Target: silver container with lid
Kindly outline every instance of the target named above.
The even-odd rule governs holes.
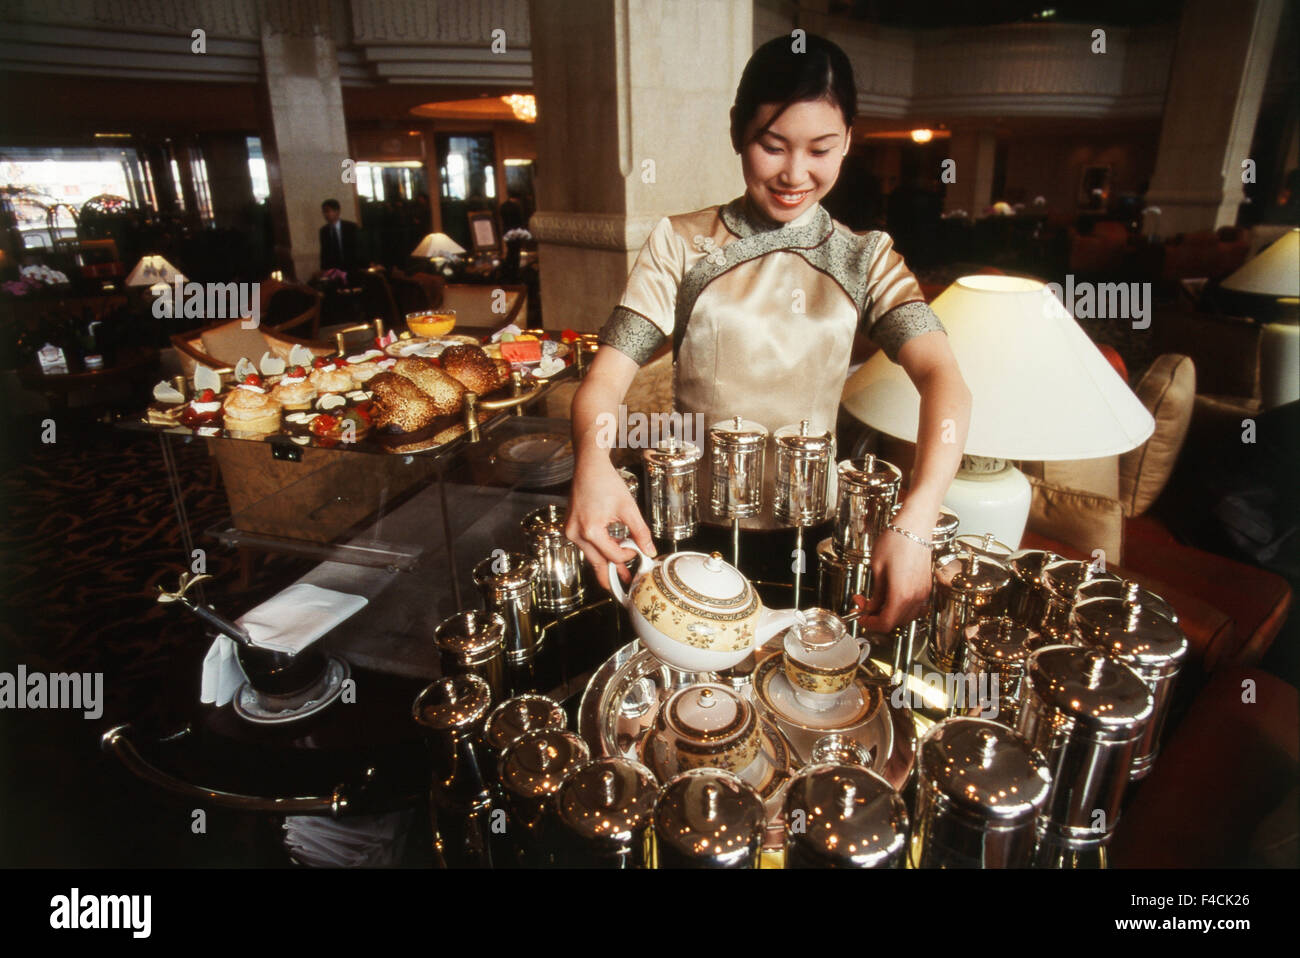
[[[836,448],[831,431],[812,431],[809,420],[802,420],[799,424],[783,426],[775,432],[775,475],[773,513],[776,520],[783,525],[805,527],[820,523],[827,514],[831,463]]]
[[[1145,610],[1162,616],[1171,622],[1177,624],[1179,620],[1176,610],[1163,598],[1132,580],[1123,580],[1113,575],[1103,578],[1094,578],[1076,587],[1075,605],[1085,600],[1103,597],[1118,599],[1125,599],[1129,597],[1131,583],[1138,586],[1138,599]]]
[[[893,465],[872,455],[861,459],[845,460],[839,463],[837,471],[837,509],[832,538],[839,554],[847,558],[862,559],[870,557],[873,544],[883,532],[896,504],[901,484],[901,472]]]
[[[1143,590],[1137,582],[1124,583],[1127,591],[1124,598],[1096,597],[1077,602],[1071,614],[1071,632],[1079,645],[1098,649],[1124,662],[1146,683],[1154,698],[1153,714],[1136,748],[1131,768],[1131,779],[1140,780],[1149,773],[1158,753],[1161,734],[1179,671],[1188,651],[1188,642],[1180,627],[1161,613],[1147,607],[1143,600]]]
[[[971,532],[958,535],[955,541],[955,549],[973,552],[983,558],[992,559],[1006,565],[1014,551],[1011,547],[996,539],[993,533],[986,533],[980,534]]]
[[[473,578],[482,596],[487,611],[499,613],[506,622],[505,648],[507,661],[514,665],[530,663],[540,649],[540,634],[534,621],[533,610],[533,592],[537,563],[523,554],[498,550],[494,554],[478,563],[473,570]]]
[[[892,633],[893,648],[892,665],[893,674],[908,671],[920,651],[928,645],[930,639],[934,606],[934,597],[931,591],[920,614],[914,619],[896,626]],[[939,517],[931,534],[932,550],[931,561],[932,575],[956,549],[955,542],[960,521],[956,513],[941,505]],[[895,506],[890,519],[897,516],[902,506]]]
[[[832,537],[828,537],[817,544],[818,572],[817,606],[828,610],[837,615],[844,615],[856,608],[853,598],[856,594],[869,597],[871,582],[869,558],[857,559],[843,556],[837,551]],[[855,619],[848,626],[850,633],[856,636],[858,632],[858,623]]]
[[[521,529],[536,567],[534,578],[534,598],[537,608],[546,612],[565,612],[573,609],[582,603],[584,588],[582,578],[583,556],[578,546],[567,538],[564,530],[567,516],[567,508],[557,505],[548,505],[529,513],[521,523]]]
[[[1010,728],[985,719],[958,716],[947,719],[929,730],[919,743],[918,782],[911,847],[913,865],[918,868],[1015,868],[1029,865],[1035,846],[1035,822],[1049,797],[1051,778],[1043,755]]]
[[[620,467],[617,470],[618,475],[624,482],[630,494],[634,501],[639,499],[640,485],[638,477],[628,469]]]
[[[1036,549],[1022,549],[1012,554],[1006,563],[1013,576],[1007,614],[1020,625],[1031,627],[1036,631],[1040,628],[1047,603],[1047,591],[1043,576],[1046,566],[1061,559],[1056,554],[1049,551]]]
[[[622,758],[602,758],[578,768],[563,782],[556,796],[556,809],[564,841],[563,865],[634,868],[648,867],[648,832],[659,787],[651,771],[639,763]]]
[[[491,693],[486,681],[477,675],[462,674],[441,678],[424,689],[413,702],[412,718],[424,731],[431,753],[433,774],[430,793],[430,812],[434,850],[438,864],[443,867],[492,867],[490,822],[493,802],[486,769],[477,742],[491,703]]]
[[[1083,584],[1098,579],[1117,579],[1114,574],[1105,571],[1094,563],[1080,560],[1061,559],[1044,565],[1042,575],[1046,601],[1039,629],[1045,642],[1067,644],[1072,642],[1069,625],[1069,616],[1076,600],[1077,589]]]
[[[761,512],[768,431],[762,424],[737,417],[712,424],[708,432],[708,442],[711,484],[710,507],[715,518],[725,520],[751,518]]]
[[[697,768],[682,773],[671,780],[658,795],[653,816],[655,864],[656,868],[758,868],[766,824],[766,814],[763,803],[753,788],[734,773],[714,768]]]
[[[1041,862],[1048,864],[1059,859],[1059,849],[1099,850],[1107,844],[1118,820],[1134,754],[1154,711],[1154,699],[1147,685],[1128,666],[1098,650],[1053,644],[1033,652],[1028,661],[1017,728],[1030,744],[1045,754],[1054,784],[1039,824]]]
[[[648,509],[652,534],[657,538],[676,541],[695,535],[698,524],[698,478],[697,473],[701,450],[694,445],[674,438],[661,443],[657,448],[645,450],[643,454],[646,469]]]
[[[905,863],[908,826],[908,818],[905,803],[892,786],[880,775],[857,764],[843,765],[827,763],[807,766],[795,775],[788,784],[784,803],[786,868],[899,868]]]
[[[567,717],[562,707],[552,698],[538,694],[529,693],[506,700],[495,707],[488,717],[484,732],[484,742],[497,757],[512,743],[526,733],[544,729],[564,729],[567,725]]]
[[[435,643],[439,651],[440,671],[445,676],[470,673],[478,675],[487,682],[494,700],[500,701],[506,695],[506,674],[504,656],[506,621],[499,613],[470,610],[456,613],[439,624],[435,631]]]
[[[553,841],[554,797],[567,777],[590,760],[590,749],[579,735],[562,729],[546,728],[526,733],[507,746],[498,762],[498,778],[509,814],[508,837],[520,847],[526,864],[551,863],[556,847]]]
[[[966,629],[983,617],[999,615],[1005,610],[1011,575],[1004,565],[971,552],[957,552],[935,570],[933,592],[934,613],[928,650],[931,662],[944,672],[953,672],[961,666]]]
[[[1022,681],[1028,656],[1039,643],[1039,634],[1006,616],[984,617],[966,629],[964,644],[965,648],[963,669],[967,676],[967,702],[961,711],[965,714],[986,717],[1014,727],[1018,713]],[[971,687],[979,690],[982,701],[970,701]]]

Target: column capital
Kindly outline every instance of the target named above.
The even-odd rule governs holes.
[[[534,213],[529,222],[529,230],[539,242],[560,245],[618,251],[638,251],[662,216],[656,214],[596,213],[539,210]]]

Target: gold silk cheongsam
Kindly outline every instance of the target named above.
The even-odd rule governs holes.
[[[664,218],[656,225],[633,266],[624,295],[600,334],[600,340],[643,365],[670,338],[674,349],[674,406],[683,417],[698,413],[704,430],[682,432],[704,451],[699,489],[710,490],[707,427],[738,416],[761,423],[771,432],[808,418],[811,431],[834,430],[855,332],[861,329],[895,361],[903,344],[912,337],[943,328],[887,233],[853,233],[818,205],[788,224],[774,224],[753,214],[743,196],[723,206]],[[744,528],[776,528],[772,515],[774,444],[769,435],[762,515],[741,522]],[[724,520],[711,514],[707,494],[700,495],[701,520],[725,525]]]

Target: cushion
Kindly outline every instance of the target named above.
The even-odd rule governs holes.
[[[1117,499],[1062,487],[1029,475],[1033,495],[1026,529],[1033,534],[1056,540],[1091,558],[1096,550],[1102,550],[1106,564],[1122,562],[1123,530],[1123,512]]]
[[[1093,459],[1022,463],[1021,469],[1026,475],[1063,488],[1113,499],[1118,498],[1120,487],[1117,455]]]
[[[1167,483],[1187,435],[1195,404],[1196,376],[1194,364],[1189,357],[1178,354],[1165,354],[1157,358],[1134,390],[1156,421],[1155,432],[1144,444],[1120,456],[1120,501],[1127,516],[1142,515],[1156,500]]]
[[[200,336],[203,352],[224,364],[234,366],[240,358],[247,358],[256,363],[267,349],[267,342],[258,328],[248,329],[242,328],[242,320],[237,319],[202,331]]]

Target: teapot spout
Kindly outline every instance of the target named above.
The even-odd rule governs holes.
[[[795,609],[772,610],[764,608],[756,626],[755,647],[758,648],[766,645],[776,636],[796,625],[802,624],[804,617],[802,611]]]

